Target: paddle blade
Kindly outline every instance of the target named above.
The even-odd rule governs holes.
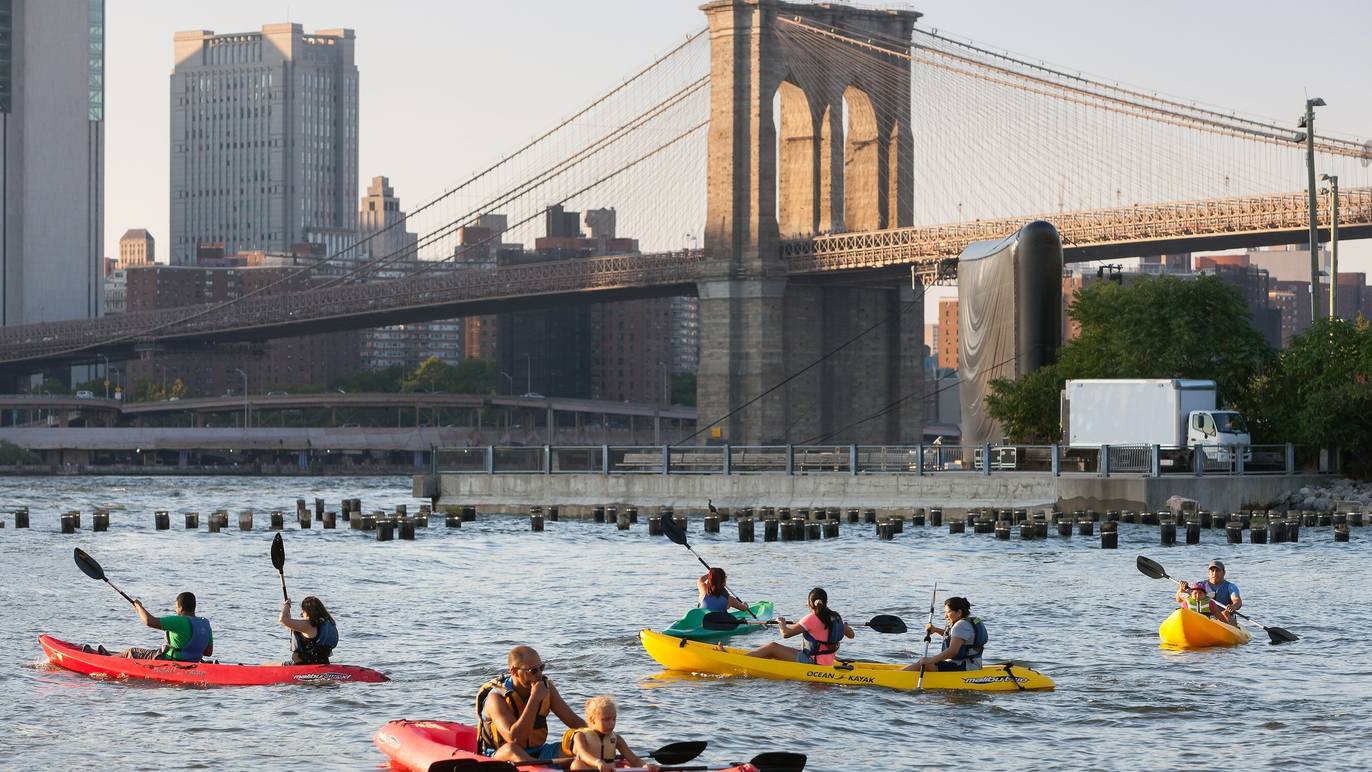
[[[106,578],[102,568],[98,563],[80,548],[74,548],[74,559],[81,571],[89,577],[98,581],[105,581]]]
[[[882,614],[874,617],[865,625],[879,633],[894,634],[902,634],[908,632],[908,628],[901,618],[894,615]]]
[[[790,752],[767,752],[756,756],[749,761],[762,772],[803,772],[807,759],[805,754]]]
[[[706,749],[708,741],[683,741],[666,745],[648,755],[662,765],[678,765],[695,759]]]
[[[677,523],[674,516],[662,515],[660,518],[661,527],[664,535],[673,542],[680,545],[689,547],[684,529]]]
[[[1298,641],[1301,637],[1282,628],[1276,627],[1264,627],[1265,631],[1269,634],[1270,640],[1272,644],[1278,644]]]
[[[1136,567],[1140,572],[1153,579],[1170,578],[1162,565],[1144,556],[1141,555],[1136,558]]]
[[[726,612],[720,611],[707,613],[703,618],[701,622],[701,626],[708,630],[731,630],[748,623],[737,618]]]
[[[277,533],[273,541],[271,548],[271,560],[274,567],[279,573],[283,571],[285,560],[284,545],[282,535]]]

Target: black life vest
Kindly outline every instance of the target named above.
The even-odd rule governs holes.
[[[335,624],[330,621],[325,621],[316,628],[316,637],[308,638],[298,631],[292,631],[292,664],[329,664],[331,655],[338,642],[338,632]]]

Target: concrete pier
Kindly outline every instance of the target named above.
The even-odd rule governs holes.
[[[461,474],[417,475],[414,479],[414,496],[424,498],[437,497],[440,502],[474,505],[484,510],[519,511],[556,501],[566,515],[589,514],[593,507],[614,503],[639,507],[665,507],[712,499],[718,507],[774,506],[792,508],[851,507],[882,510],[920,506],[948,509],[1057,507],[1060,511],[1089,510],[1155,511],[1167,508],[1167,499],[1176,494],[1199,502],[1210,511],[1235,511],[1270,502],[1291,489],[1321,482],[1321,475],[1183,476],[1055,476],[1049,473],[1020,472],[1001,474],[950,474],[928,475],[898,474],[749,474],[745,475]]]

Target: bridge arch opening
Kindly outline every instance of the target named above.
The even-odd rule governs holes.
[[[881,152],[876,111],[871,96],[864,90],[855,85],[848,85],[842,96],[845,118],[843,180],[844,198],[843,225],[845,230],[875,230],[885,227],[882,187],[886,176],[881,168]]]
[[[819,219],[819,183],[818,178],[819,148],[814,110],[804,90],[789,79],[781,82],[773,97],[773,112],[776,135],[775,213],[779,235],[784,238],[808,235],[815,232]]]

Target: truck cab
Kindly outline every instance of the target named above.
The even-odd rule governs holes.
[[[1251,436],[1243,417],[1239,412],[1222,410],[1194,410],[1189,413],[1187,425],[1187,446],[1194,448],[1204,448],[1205,456],[1212,461],[1227,462],[1232,461],[1231,452],[1223,446],[1251,446]],[[1249,460],[1251,451],[1246,451],[1245,460]]]

